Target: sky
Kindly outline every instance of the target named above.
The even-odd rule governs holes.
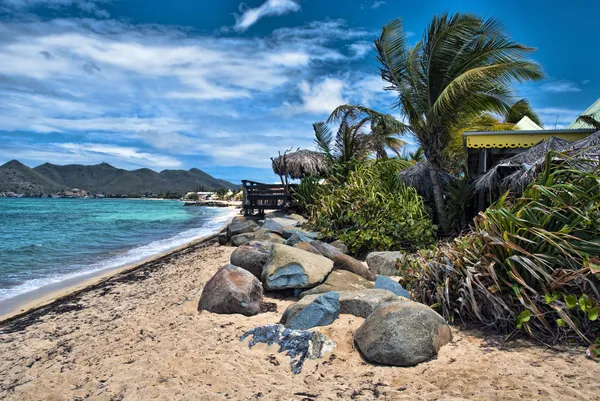
[[[600,54],[597,50],[597,26],[600,4],[597,0],[545,1],[542,8],[539,1],[441,0],[419,1],[327,0],[81,0],[0,0],[0,164],[15,158],[32,167],[47,162],[58,164],[94,164],[105,162],[121,168],[182,169],[199,168],[219,178],[237,182],[243,179],[273,182],[278,179],[272,172],[270,158],[287,149],[314,148],[312,123],[325,120],[336,105],[355,102],[397,116],[393,93],[384,91],[371,45],[384,24],[400,16],[414,45],[435,13],[463,11],[500,19],[515,41],[537,48],[531,57],[542,65],[547,77],[544,81],[515,86],[515,99],[527,97],[547,128],[564,128],[600,96]]]

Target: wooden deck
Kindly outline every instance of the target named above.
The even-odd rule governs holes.
[[[289,188],[282,184],[267,184],[246,180],[242,180],[242,186],[244,197],[243,206],[245,215],[255,215],[253,214],[263,215],[266,210],[282,210],[288,208],[291,204],[291,197],[289,193]]]

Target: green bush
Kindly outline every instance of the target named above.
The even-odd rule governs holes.
[[[544,343],[557,343],[565,341],[593,342],[600,334],[599,306],[600,282],[600,173],[599,167],[581,169],[583,162],[570,160],[557,164],[547,157],[546,169],[532,185],[519,198],[511,199],[506,195],[476,218],[475,226],[469,234],[457,238],[450,244],[439,248],[434,258],[422,260],[422,270],[419,277],[413,281],[412,288],[418,299],[438,309],[448,320],[481,325],[508,334],[523,332]]]
[[[318,198],[321,188],[320,182],[321,178],[312,176],[301,178],[300,184],[293,188],[292,195],[294,206],[303,212],[307,212],[315,203]]]
[[[397,250],[408,249],[413,250],[431,245],[433,240],[434,227],[425,210],[422,199],[413,188],[407,187],[397,180],[397,172],[411,163],[393,160],[364,163],[349,173],[344,183],[330,182],[321,188],[319,196],[311,210],[310,225],[325,236],[342,240],[354,254],[361,254],[368,251],[379,250]]]

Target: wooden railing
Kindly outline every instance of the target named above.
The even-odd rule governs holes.
[[[263,215],[265,210],[281,210],[291,206],[291,197],[288,190],[284,184],[265,184],[246,180],[242,180],[242,186],[244,198],[243,206],[245,215],[252,215],[256,213]]]

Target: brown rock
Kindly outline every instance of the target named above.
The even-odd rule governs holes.
[[[334,261],[334,269],[341,270],[346,270],[358,275],[370,281],[374,281],[376,279],[376,275],[366,266],[361,262],[357,260],[350,256],[340,253],[336,255],[333,255],[331,259]]]

